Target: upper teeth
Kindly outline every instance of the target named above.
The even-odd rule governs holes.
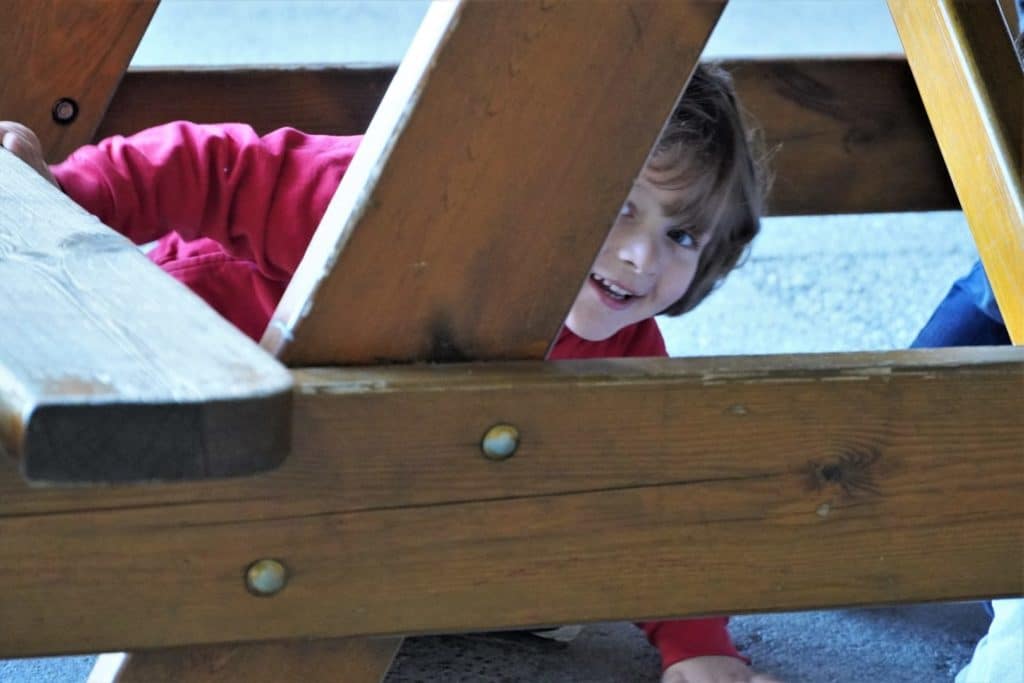
[[[594,278],[600,282],[603,286],[616,295],[623,297],[632,295],[631,292],[600,276],[595,274]]]

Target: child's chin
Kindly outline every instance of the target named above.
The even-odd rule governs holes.
[[[587,341],[596,342],[603,341],[613,336],[618,330],[584,324],[575,324],[571,317],[564,323],[575,335]]]

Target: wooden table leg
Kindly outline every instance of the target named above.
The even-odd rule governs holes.
[[[999,5],[993,0],[987,2],[967,0],[887,0],[926,109],[1013,343],[1024,344],[1024,242],[1024,124],[1024,74]]]
[[[278,683],[291,680],[313,683],[320,681],[335,683],[378,683],[384,678],[403,638],[350,638],[344,639],[303,640],[176,648],[130,653],[108,653],[100,656],[87,683],[204,683],[235,681]]]

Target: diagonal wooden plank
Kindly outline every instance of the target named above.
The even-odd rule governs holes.
[[[667,0],[588,3],[555,0],[510,3],[471,0],[432,5],[264,338],[263,345],[291,365],[426,360],[541,358],[556,334],[632,182],[683,87],[724,3]]]
[[[296,371],[296,444],[286,464],[266,476],[191,485],[39,491],[0,478],[0,566],[12,568],[0,597],[0,655],[170,646],[268,639],[468,630],[583,621],[1021,595],[1024,556],[1022,431],[1024,348],[1002,348],[820,356],[543,362]],[[246,567],[262,558],[275,558],[287,568],[289,580],[277,595],[256,598],[245,588]],[[494,422],[510,422],[520,430],[520,450],[505,461],[487,460],[479,451],[480,436]]]
[[[289,448],[291,379],[286,369],[145,258],[133,244],[99,222],[5,150],[0,150],[0,316],[6,329],[0,339],[0,450],[19,460],[23,473],[32,480],[56,482],[103,482],[158,479],[189,479],[250,473],[276,466]]]
[[[69,153],[91,140],[160,0],[3,0],[3,19],[0,23],[0,100],[3,104],[2,118],[21,122],[35,131],[42,142],[46,158],[51,163],[63,160]]]
[[[889,0],[889,5],[935,133],[1010,334],[1015,343],[1024,343],[1024,188],[1022,183],[1024,143],[1024,75],[996,0]]]

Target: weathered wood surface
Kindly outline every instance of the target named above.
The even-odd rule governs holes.
[[[354,639],[311,640],[300,639],[283,642],[253,643],[166,649],[130,653],[108,653],[100,656],[87,683],[223,683],[235,681],[250,683],[280,683],[286,681],[300,681],[304,683],[378,683],[383,679],[398,648],[401,639],[390,638]]]
[[[365,132],[395,73],[396,66],[354,67],[323,65],[304,65],[252,68],[222,68],[208,67],[131,69],[125,75],[95,136],[96,141],[112,135],[128,135],[149,127],[176,120],[210,123],[229,121],[245,122],[263,134],[282,127],[293,127],[311,134],[351,135]]]
[[[203,302],[148,261],[133,244],[96,220],[6,151],[0,150],[0,315],[5,329],[0,338],[0,451],[20,461],[22,472],[32,480],[56,482],[97,482],[147,479],[188,479],[249,473],[277,465],[287,453],[290,428],[291,378],[286,369],[220,317]]]
[[[960,208],[912,76],[904,59],[879,57],[854,59],[801,59],[728,63],[744,106],[753,114],[763,131],[774,179],[768,203],[769,215],[792,215],[941,210]]]
[[[256,477],[174,486],[34,490],[0,470],[0,566],[13,567],[0,598],[0,655],[158,647],[255,639],[455,631],[549,623],[902,602],[1021,594],[1024,530],[1022,427],[1024,349],[1008,348],[817,356],[604,361],[297,371],[295,450],[279,470]],[[274,598],[254,597],[244,588],[245,567],[264,556],[280,559],[291,571],[290,583]],[[480,456],[479,437],[495,422],[512,422],[523,434],[519,452],[503,462]]]
[[[921,2],[914,0],[889,0],[889,5],[924,102],[1011,338],[1019,344],[1024,342],[1024,185],[1022,181],[1024,146],[1024,73],[996,1],[948,0]]]
[[[4,119],[18,121],[32,128],[41,140],[47,160],[51,162],[61,161],[72,151],[90,141],[123,74],[158,4],[157,0],[3,0],[3,19],[0,23],[0,61],[4,73],[0,81],[0,114]],[[54,115],[55,104],[61,99],[71,99],[77,106],[77,116],[67,124],[58,123]]]
[[[768,209],[769,215],[801,215],[957,209],[958,202],[908,66],[902,57],[727,60],[723,65],[733,74],[739,97],[762,129],[774,177]],[[287,125],[318,134],[355,134],[365,131],[394,73],[394,67],[355,68],[310,66],[300,68],[151,70],[129,71],[110,106],[97,137],[130,133],[168,121],[182,119],[204,122],[245,121],[264,133]]]
[[[291,365],[364,364],[393,361],[540,358],[555,337],[633,181],[679,95],[722,8],[723,2],[681,3],[672,0],[589,3],[544,1],[527,3],[437,3],[431,7],[267,331],[262,344]]]

